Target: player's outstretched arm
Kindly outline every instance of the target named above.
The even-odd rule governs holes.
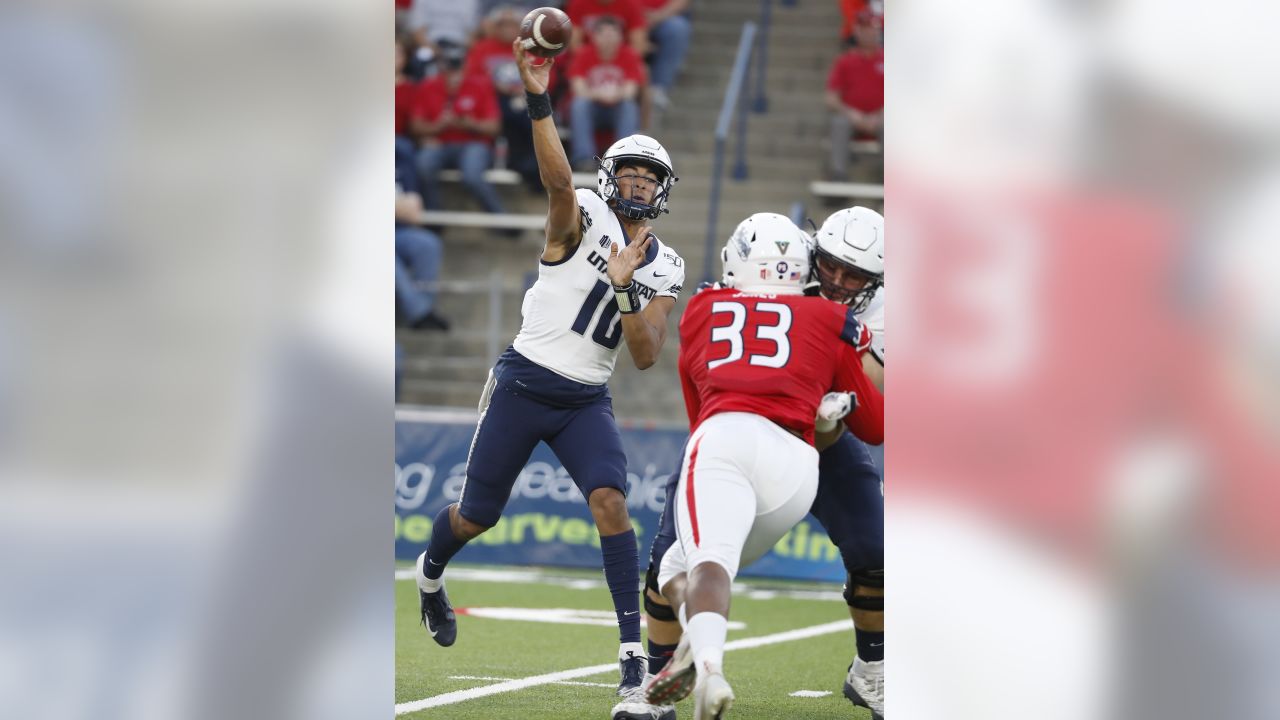
[[[534,57],[526,52],[517,38],[512,46],[526,91],[530,98],[530,111],[535,153],[542,182],[548,193],[549,207],[546,225],[546,244],[541,258],[548,262],[556,262],[575,250],[581,238],[581,229],[578,204],[574,189],[571,168],[550,112],[550,102],[547,93],[550,69],[555,60],[549,58],[538,64],[533,64]]]
[[[655,297],[642,312],[637,311],[630,298],[635,297],[633,274],[643,261],[650,244],[655,241],[650,233],[651,227],[643,226],[635,235],[637,239],[621,250],[615,241],[611,247],[607,268],[607,273],[618,299],[624,338],[636,367],[643,370],[655,364],[665,339],[668,317],[675,304],[675,299],[667,296]]]

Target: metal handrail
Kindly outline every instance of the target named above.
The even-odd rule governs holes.
[[[715,131],[715,143],[712,180],[709,203],[709,216],[707,230],[703,281],[711,281],[720,196],[723,179],[723,169],[725,146],[730,124],[736,111],[738,115],[738,142],[739,164],[744,178],[746,173],[745,160],[745,113],[740,101],[757,29],[756,23],[748,21],[744,23],[733,67],[719,115]]]
[[[502,347],[502,293],[507,292],[523,292],[523,288],[517,284],[507,284],[500,270],[492,269],[487,280],[454,280],[429,282],[420,280],[414,284],[425,290],[436,292],[488,294],[488,326],[486,330],[486,358],[465,358],[485,364],[490,364],[495,361]]]
[[[758,39],[758,51],[756,59],[756,81],[755,100],[752,109],[757,113],[766,113],[768,105],[765,88],[766,78],[768,40],[771,27],[772,0],[762,0],[760,27]]]

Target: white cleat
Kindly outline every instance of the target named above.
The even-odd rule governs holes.
[[[856,657],[848,672],[843,688],[844,695],[855,705],[870,708],[873,720],[884,720],[884,661],[866,662]]]
[[[649,703],[645,696],[645,690],[652,681],[654,676],[647,675],[643,686],[631,689],[617,705],[612,709],[611,720],[676,720],[676,713],[673,705],[654,705]]]
[[[710,669],[706,672],[700,673],[693,693],[695,706],[694,720],[721,720],[730,709],[735,698],[732,690],[719,669]]]

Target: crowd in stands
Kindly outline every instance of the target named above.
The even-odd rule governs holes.
[[[561,6],[574,21],[574,33],[569,50],[556,59],[552,93],[557,101],[558,126],[569,128],[575,166],[587,170],[601,141],[644,130],[653,110],[660,112],[669,105],[669,93],[688,51],[691,27],[687,13],[690,0],[569,0],[559,3],[537,0],[522,2],[482,0],[397,0],[397,37],[396,118],[397,147],[413,147],[426,209],[440,208],[440,172],[448,168],[461,171],[464,186],[486,212],[503,212],[501,200],[483,173],[494,166],[517,171],[534,190],[540,190],[523,90],[510,47],[526,12],[545,5]]]
[[[847,49],[836,58],[829,72],[825,101],[831,115],[829,178],[842,182],[848,179],[849,145],[851,139],[883,141],[884,123],[884,81],[883,16],[879,2],[874,5],[864,0],[840,0],[845,19],[842,31]]]
[[[422,227],[419,218],[423,210],[443,210],[442,172],[459,170],[463,187],[486,213],[504,213],[503,201],[485,173],[496,166],[517,172],[532,191],[542,192],[524,91],[511,48],[526,12],[549,4],[567,11],[575,26],[569,50],[557,57],[552,79],[558,126],[569,130],[569,157],[577,170],[595,171],[594,156],[616,138],[645,130],[653,112],[662,112],[669,106],[669,94],[688,51],[691,32],[688,0],[396,0],[395,111],[397,193],[396,214],[396,295],[400,324],[415,329],[448,330],[449,322],[435,311],[433,289],[441,265],[441,230]]]

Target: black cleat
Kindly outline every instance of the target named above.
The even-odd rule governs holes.
[[[647,670],[648,659],[646,655],[642,654],[619,661],[621,678],[617,691],[617,696],[626,697],[640,689],[643,685]]]
[[[457,629],[456,618],[443,586],[438,592],[430,593],[425,592],[420,589],[420,607],[422,623],[437,644],[446,647],[450,646],[456,641]]]

